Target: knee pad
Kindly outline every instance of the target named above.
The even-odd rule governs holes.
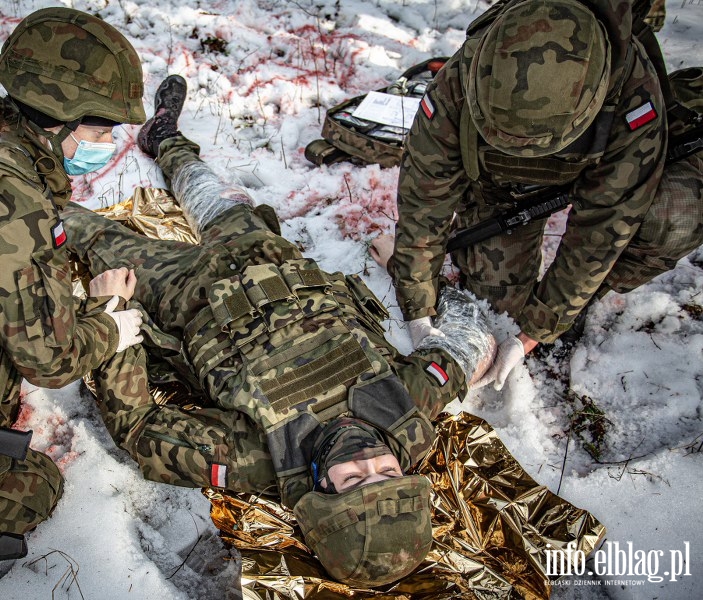
[[[0,508],[0,530],[21,535],[32,529],[50,516],[63,492],[63,478],[57,467],[48,456],[30,449],[24,461],[14,461],[6,457],[0,457]]]

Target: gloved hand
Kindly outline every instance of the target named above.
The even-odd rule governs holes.
[[[495,390],[501,390],[509,374],[515,366],[522,362],[525,355],[525,350],[522,342],[516,336],[511,336],[499,344],[494,361],[482,378],[472,386],[475,389],[480,388],[493,382]]]
[[[416,349],[425,337],[432,335],[433,336],[445,337],[445,334],[438,329],[432,326],[431,318],[428,315],[408,322],[408,329],[412,341],[413,349]]]
[[[138,309],[132,309],[117,311],[115,309],[119,302],[119,298],[116,294],[105,306],[105,313],[113,319],[117,325],[119,336],[119,340],[117,350],[118,353],[133,345],[140,344],[143,340],[143,336],[139,334],[142,323],[142,316]]]

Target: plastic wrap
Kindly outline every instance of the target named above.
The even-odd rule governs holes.
[[[195,234],[199,237],[205,225],[224,212],[237,204],[245,204],[254,205],[253,200],[236,176],[232,175],[230,183],[225,184],[203,161],[195,160],[179,167],[173,177],[171,183],[172,191],[183,211],[184,215]]]
[[[433,326],[443,333],[444,337],[432,335],[425,337],[415,350],[430,349],[443,349],[461,366],[469,383],[481,376],[492,361],[496,347],[495,339],[490,331],[486,315],[476,301],[455,288],[448,286],[442,290]]]

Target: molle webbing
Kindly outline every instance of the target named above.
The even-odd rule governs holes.
[[[202,382],[210,370],[235,354],[257,354],[256,366],[250,362],[249,366],[259,372],[266,368],[274,368],[286,354],[285,350],[277,352],[275,359],[260,355],[264,351],[255,351],[252,346],[262,347],[267,334],[302,318],[322,312],[367,317],[366,312],[371,312],[369,322],[376,321],[379,310],[371,300],[376,297],[356,280],[351,291],[341,274],[326,275],[311,259],[297,259],[285,262],[278,267],[271,264],[249,266],[243,274],[215,282],[209,293],[209,305],[197,314],[185,329],[185,344],[191,361]],[[336,334],[349,331],[340,323],[332,327]],[[319,334],[326,339],[331,333],[329,327]],[[297,347],[296,353],[306,341],[298,341]],[[317,335],[317,344],[326,341]],[[362,296],[356,303],[353,294]],[[358,364],[352,370],[360,368]]]
[[[505,177],[516,183],[528,183],[538,185],[563,185],[573,182],[588,163],[584,162],[571,163],[554,157],[528,158],[522,158],[508,155],[495,151],[486,151],[483,155],[483,163],[485,171]]]
[[[286,372],[279,376],[262,382],[261,388],[269,400],[272,408],[278,412],[296,405],[312,397],[321,395],[327,391],[339,388],[341,396],[346,396],[348,386],[361,374],[370,369],[371,365],[361,346],[351,337],[344,341],[325,355],[291,371]],[[343,399],[335,395],[313,409],[317,414]]]

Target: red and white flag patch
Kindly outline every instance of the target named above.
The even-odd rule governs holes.
[[[626,114],[626,120],[631,131],[633,131],[655,119],[658,115],[651,101],[648,101],[638,108]]]
[[[67,238],[64,227],[63,221],[59,220],[55,226],[51,228],[52,235],[54,248],[58,249],[66,242]]]
[[[435,377],[441,386],[443,386],[449,381],[449,377],[444,369],[440,365],[433,361],[425,370]]]
[[[428,119],[432,119],[435,113],[435,108],[431,100],[427,94],[426,94],[420,102],[420,106],[425,115]]]
[[[211,467],[211,485],[222,488],[226,487],[227,466],[225,465],[213,463]]]

